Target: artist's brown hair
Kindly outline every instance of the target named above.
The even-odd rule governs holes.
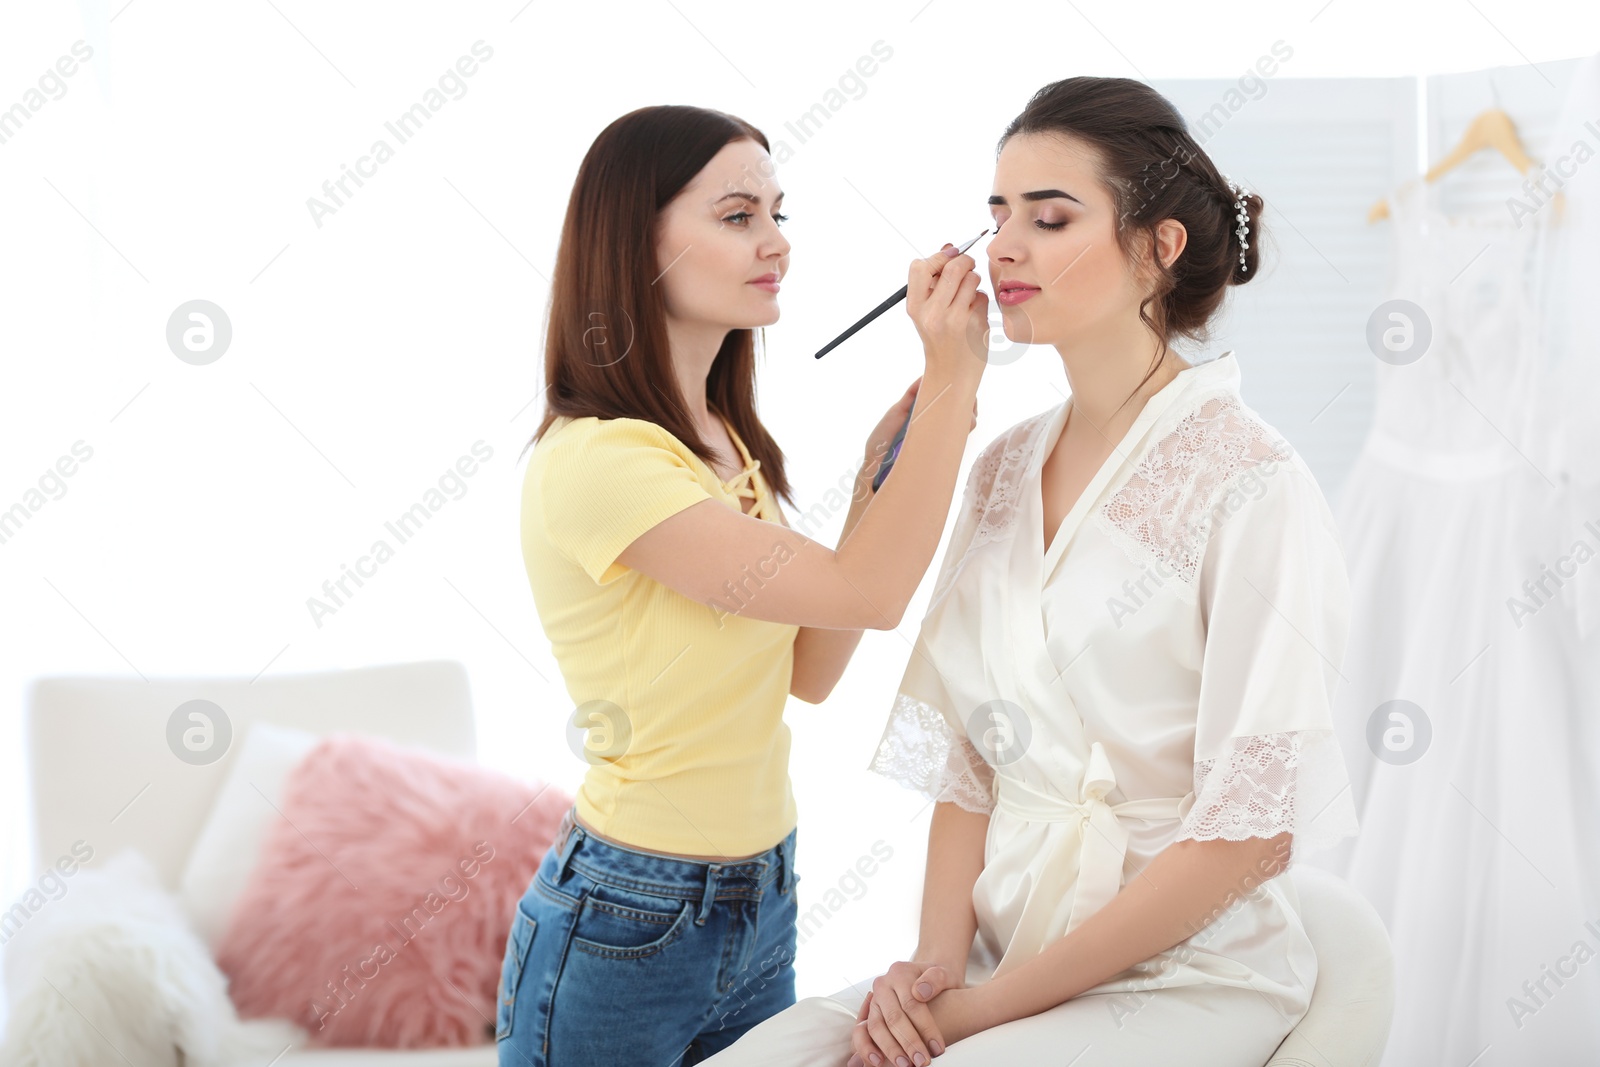
[[[718,111],[680,104],[643,107],[617,118],[599,134],[582,160],[569,200],[552,279],[544,355],[545,413],[527,448],[539,441],[558,417],[636,418],[658,424],[709,465],[718,452],[702,439],[673,373],[655,248],[661,212],[725,145],[748,138],[770,151],[767,137],[748,122]],[[755,376],[756,328],[729,330],[709,371],[706,387],[708,409],[731,422],[774,494],[793,501],[781,450],[756,415]],[[725,461],[742,466],[737,454]]]
[[[1096,160],[1098,173],[1116,208],[1116,240],[1125,257],[1151,271],[1155,287],[1140,304],[1139,317],[1161,341],[1154,362],[1139,387],[1156,372],[1173,338],[1184,337],[1203,344],[1209,341],[1208,327],[1225,298],[1227,286],[1247,283],[1259,273],[1263,200],[1252,192],[1242,198],[1249,225],[1242,266],[1234,204],[1236,197],[1210,158],[1192,137],[1182,115],[1160,92],[1134,79],[1081,76],[1054,82],[1038,90],[1001,136],[996,153],[1016,134],[1062,134],[1086,146]],[[1169,268],[1154,253],[1157,224],[1168,218],[1182,222],[1187,232],[1187,244]]]

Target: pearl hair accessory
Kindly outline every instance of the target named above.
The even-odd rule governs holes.
[[[1237,223],[1235,230],[1241,244],[1240,261],[1242,270],[1247,271],[1248,267],[1246,263],[1244,250],[1249,248],[1249,244],[1247,238],[1249,230],[1249,221],[1243,197],[1250,192],[1242,186],[1235,183],[1224,173],[1224,179],[1235,196],[1234,206]]]

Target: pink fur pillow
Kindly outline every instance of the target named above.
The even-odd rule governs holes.
[[[491,770],[363,735],[333,734],[307,753],[284,784],[281,808],[217,949],[218,966],[230,979],[229,992],[241,1018],[286,1017],[307,1029],[314,1045],[407,1048],[475,1045],[493,1041],[497,991],[506,938],[516,907],[573,799],[553,786],[529,785]]]

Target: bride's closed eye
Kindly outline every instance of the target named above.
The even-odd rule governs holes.
[[[735,220],[746,220],[752,217],[752,213],[748,212],[738,212],[723,219],[724,222],[731,222]],[[789,220],[789,216],[780,213],[773,216],[774,220],[780,224]]]
[[[1059,222],[1047,222],[1043,220],[1034,220],[1036,227],[1050,231],[1054,231],[1062,229],[1068,224],[1068,220],[1064,220]],[[1007,220],[996,220],[995,225],[997,229]]]

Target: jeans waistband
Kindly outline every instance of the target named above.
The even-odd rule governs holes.
[[[600,882],[702,901],[701,922],[711,900],[720,897],[757,897],[772,880],[779,879],[779,893],[789,894],[795,882],[793,856],[796,833],[793,829],[785,839],[763,853],[742,859],[725,861],[693,860],[616,844],[590,833],[576,821],[575,804],[567,810],[549,849],[558,856],[552,877],[558,887],[569,868]]]

